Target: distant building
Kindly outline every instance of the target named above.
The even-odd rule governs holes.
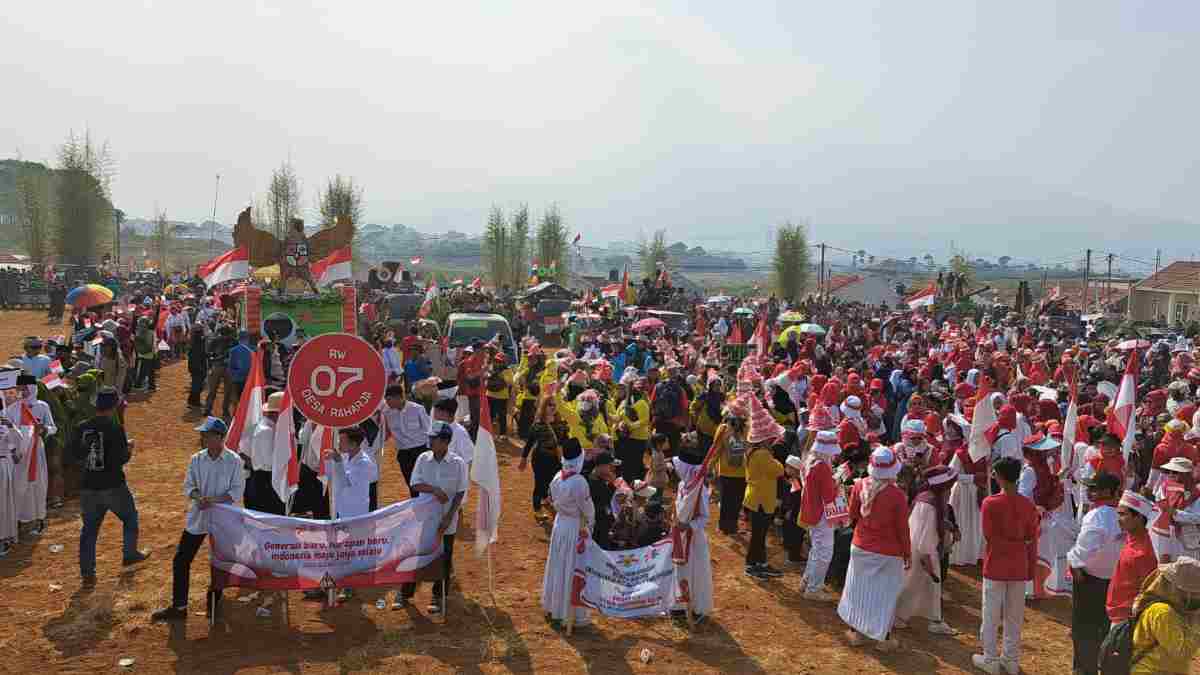
[[[1200,320],[1200,262],[1176,261],[1133,287],[1131,314],[1133,320],[1144,321],[1164,320],[1170,325],[1183,325],[1192,320]]]

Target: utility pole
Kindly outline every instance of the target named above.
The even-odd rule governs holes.
[[[113,215],[114,217],[114,264],[115,268],[119,269],[120,261],[120,226],[124,216],[124,212],[120,209],[114,209]]]
[[[824,300],[825,294],[825,266],[826,244],[821,242],[820,247],[820,260],[819,283],[818,290],[820,299]]]
[[[1081,298],[1081,313],[1087,313],[1088,302],[1089,298],[1090,270],[1092,251],[1090,248],[1086,250],[1085,266],[1083,274],[1083,288]]]
[[[1159,271],[1161,260],[1161,249],[1156,249],[1155,265],[1154,269],[1155,276]]]
[[[1114,255],[1110,253],[1107,256],[1107,274],[1105,283],[1104,298],[1101,304],[1101,312],[1106,311],[1106,306],[1109,301],[1109,294],[1111,293],[1112,275],[1112,266]]]
[[[212,216],[212,223],[210,226],[210,240],[209,253],[210,259],[213,255],[213,250],[215,237],[216,215],[217,206],[219,191],[219,184],[220,176],[219,172],[216,176],[214,194],[214,202]]]

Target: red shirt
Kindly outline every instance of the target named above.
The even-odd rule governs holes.
[[[863,516],[861,510],[862,501],[860,495],[864,480],[859,480],[853,487],[849,504],[850,517],[856,521],[852,542],[854,546],[873,553],[910,559],[911,551],[908,522],[909,513],[907,499],[902,489],[894,484],[884,487],[876,496],[871,505],[870,516]]]
[[[1040,518],[1033,502],[1020,494],[1009,495],[1001,493],[984,499],[981,508],[982,528],[986,543],[984,555],[983,577],[996,581],[1032,581],[1037,557],[1037,541]]]
[[[801,496],[801,503],[800,522],[806,525],[815,525],[819,523],[824,514],[825,505],[834,502],[837,496],[836,486],[830,465],[822,461],[814,464],[805,477],[804,487]]]
[[[848,419],[843,419],[838,426],[837,435],[839,447],[844,451],[854,448],[858,448],[863,440],[857,427]]]
[[[1157,559],[1148,530],[1144,529],[1138,534],[1127,534],[1114,574],[1109,584],[1106,606],[1110,622],[1115,623],[1131,618],[1132,606],[1144,580],[1157,569]]]

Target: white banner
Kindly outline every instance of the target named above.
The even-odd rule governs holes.
[[[674,565],[672,561],[672,543],[669,537],[650,546],[624,551],[605,551],[588,538],[585,553],[578,556],[574,576],[574,604],[592,607],[607,616],[630,618],[660,615],[670,610],[673,600]]]
[[[431,495],[423,495],[356,517],[331,521],[303,519],[265,514],[227,505],[214,506],[207,510],[213,578],[217,587],[239,586],[265,590],[311,589],[322,587],[358,587],[385,586],[440,577],[441,538],[436,531],[441,516],[439,505]]]

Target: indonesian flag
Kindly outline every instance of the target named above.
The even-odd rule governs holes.
[[[290,505],[290,499],[299,487],[299,464],[295,448],[295,426],[293,422],[293,404],[290,391],[284,389],[283,402],[275,428],[272,461],[272,486],[282,502],[286,505]]]
[[[479,486],[475,528],[475,552],[477,556],[483,555],[489,545],[497,542],[498,526],[501,510],[501,491],[495,445],[488,398],[485,392],[481,392],[480,418],[475,445],[474,457],[470,470],[470,480]]]
[[[1108,417],[1107,424],[1109,431],[1118,437],[1123,439],[1122,449],[1124,457],[1128,460],[1133,445],[1134,435],[1133,430],[1136,425],[1136,390],[1139,373],[1140,359],[1139,350],[1135,349],[1130,352],[1124,374],[1122,378],[1112,412]]]
[[[677,511],[681,515],[676,521],[690,522],[694,520],[699,510],[709,466],[717,453],[717,446],[713,445],[709,450],[700,468],[692,473],[686,483],[681,483],[678,487],[679,499]],[[674,544],[672,554],[675,564],[680,565],[687,564],[690,554],[692,532],[673,527],[670,535]]]
[[[627,263],[624,270],[622,282],[621,301],[627,304],[633,304],[636,300],[636,296],[633,295],[633,290],[631,287],[629,277],[629,267]]]
[[[929,286],[906,299],[907,304],[912,310],[920,307],[928,307],[933,305],[936,299],[936,285],[931,282]]]
[[[50,369],[54,373],[62,375],[65,371],[61,364],[60,360],[53,360],[49,365]],[[62,344],[61,339],[58,344]]]
[[[56,372],[52,371],[40,380],[48,389],[53,389],[65,386],[64,381],[60,378],[59,373],[60,371]]]
[[[1077,378],[1072,378],[1070,385],[1070,400],[1062,428],[1063,432],[1063,440],[1060,452],[1060,469],[1065,469],[1072,473],[1075,469],[1075,457],[1074,448],[1078,425],[1077,382]]]
[[[618,298],[621,296],[622,286],[621,282],[602,287],[601,292],[601,296],[605,298]]]
[[[991,444],[986,435],[987,430],[995,423],[997,418],[996,411],[992,403],[986,380],[981,377],[981,385],[971,419],[971,426],[968,437],[968,452],[972,461],[977,463],[981,458],[991,455]]]
[[[482,288],[482,281],[481,277],[475,277],[469,286],[474,289],[478,289]]]
[[[577,234],[575,238],[574,237],[573,244],[577,246],[578,246],[581,240],[581,232]]]
[[[197,270],[197,276],[201,277],[206,285],[210,288],[225,281],[246,278],[250,275],[249,256],[249,249],[245,246],[240,246],[199,266]]]
[[[414,266],[421,264],[423,260],[423,258],[419,256],[410,259],[410,264]]]
[[[228,432],[225,439],[225,448],[247,456],[251,455],[251,439],[253,430],[262,418],[263,392],[264,380],[262,364],[262,352],[256,349],[252,354],[250,371]]]
[[[431,310],[433,301],[438,295],[438,287],[434,277],[431,273],[427,286],[425,298],[419,310],[419,316],[423,318],[428,316]]]
[[[328,286],[337,281],[348,279],[352,277],[351,263],[352,257],[351,247],[347,246],[333,251],[325,258],[312,264],[310,269],[313,277],[316,281],[317,286]]]
[[[34,483],[38,480],[40,447],[42,441],[36,430],[36,420],[28,404],[22,400],[21,405],[21,418],[20,425],[23,429],[22,438],[29,437],[28,447],[24,448],[26,456],[25,460],[28,464],[26,478],[29,483]]]

